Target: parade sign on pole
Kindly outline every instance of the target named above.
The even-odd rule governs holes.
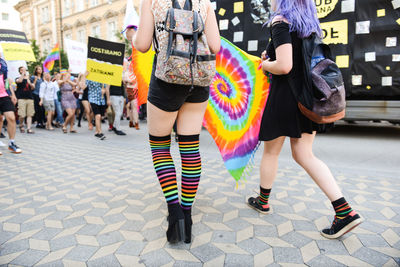
[[[87,51],[87,45],[84,43],[79,42],[68,39],[64,39],[64,42],[68,58],[69,65],[69,69],[70,69],[72,73],[83,73],[86,71]]]
[[[29,42],[24,32],[17,31],[5,29],[0,29],[0,43],[2,47],[5,59],[8,61],[15,61],[19,60],[30,61],[36,61],[33,51]]]
[[[122,81],[123,67],[124,56],[125,46],[124,44],[107,41],[91,37],[89,37],[88,45],[88,49],[87,70],[90,72],[86,79],[93,81],[111,85],[120,86]]]

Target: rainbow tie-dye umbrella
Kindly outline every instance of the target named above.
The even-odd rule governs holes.
[[[210,88],[210,100],[205,114],[204,125],[210,133],[215,141],[219,149],[227,169],[237,182],[245,177],[246,170],[252,165],[251,162],[259,142],[258,138],[260,125],[263,112],[269,92],[269,81],[268,77],[264,75],[260,67],[261,59],[246,53],[222,37],[221,49],[218,55],[216,64],[217,74]]]
[[[246,53],[225,39],[221,37],[221,50],[217,56],[217,73],[213,82],[210,88],[210,98],[203,123],[214,139],[219,149],[227,169],[237,182],[245,177],[246,170],[252,166],[251,161],[258,144],[258,137],[261,120],[263,112],[269,92],[269,81],[268,77],[264,75],[260,67],[261,59]],[[139,92],[139,99],[142,99],[141,104],[147,95],[154,55],[152,51],[145,54],[140,53],[134,49],[132,57],[132,67],[138,80]]]

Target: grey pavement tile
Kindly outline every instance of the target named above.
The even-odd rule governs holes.
[[[197,223],[192,226],[192,234],[195,236],[200,235],[204,233],[206,233],[210,231],[210,228],[206,225],[202,223]]]
[[[226,231],[214,231],[212,236],[211,241],[217,243],[235,243],[236,241],[236,232]]]
[[[348,253],[345,247],[341,241],[339,240],[317,240],[316,242],[320,250],[321,254],[334,255],[347,255]]]
[[[32,238],[42,240],[50,240],[56,236],[56,235],[62,231],[62,229],[50,228],[44,227],[43,230],[39,231],[38,233],[33,236],[32,237]]]
[[[147,222],[137,221],[128,221],[122,226],[121,226],[120,230],[132,231],[136,231],[137,232],[141,230],[145,224]]]
[[[63,262],[60,260],[56,261],[54,261],[49,263],[38,265],[36,266],[41,267],[63,267],[65,266]]]
[[[371,249],[365,247],[361,247],[361,248],[351,255],[374,266],[383,266],[390,258],[390,257],[384,254]]]
[[[387,230],[387,227],[384,226],[380,224],[372,222],[373,221],[364,221],[361,225],[362,228],[366,230],[368,230],[375,233],[381,233]]]
[[[255,225],[254,226],[254,236],[256,237],[260,236],[265,237],[278,237],[278,232],[275,226],[256,225]]]
[[[279,225],[288,221],[288,219],[278,214],[273,211],[271,214],[268,214],[264,216],[261,216],[261,220],[262,219],[274,225]]]
[[[91,210],[86,213],[85,216],[90,216],[101,217],[105,215],[109,210],[110,209],[99,208],[95,208],[91,207]]]
[[[236,218],[234,219],[233,219],[224,223],[224,224],[230,228],[235,231],[239,231],[251,226],[253,225],[247,221],[246,221],[241,218]]]
[[[112,224],[124,221],[126,220],[125,216],[123,214],[119,213],[120,214],[116,214],[103,217],[105,216],[102,217],[102,218],[106,225],[108,224]]]
[[[20,233],[6,232],[4,232],[0,231],[0,247],[1,249],[1,245],[7,241],[11,239]]]
[[[100,247],[89,246],[83,245],[79,245],[75,247],[63,258],[66,259],[85,262],[89,260],[99,248]]]
[[[249,255],[230,254],[226,254],[225,261],[225,266],[238,266],[242,267],[253,266],[253,256]]]
[[[113,232],[108,233],[98,236],[96,236],[98,242],[100,246],[105,246],[116,243],[122,241],[126,240],[125,239],[118,230]]]
[[[341,266],[345,267],[346,266],[324,255],[320,255],[310,260],[312,261],[307,262],[307,265],[311,267],[322,267],[320,266],[329,267],[341,267]]]
[[[294,248],[272,247],[275,262],[280,263],[292,263],[301,264],[303,263],[303,259],[299,249],[295,248]]]
[[[115,253],[116,254],[120,254],[134,256],[139,256],[145,246],[145,243],[143,242],[133,241],[127,240],[129,241],[125,241],[118,249]]]
[[[191,253],[199,259],[204,263],[216,258],[224,254],[223,251],[222,251],[210,243],[203,245],[195,248],[191,250]]]
[[[146,241],[151,241],[159,239],[166,236],[166,230],[165,230],[160,226],[161,227],[156,227],[142,231],[141,232]]]
[[[81,228],[77,233],[77,234],[82,235],[87,235],[96,236],[100,231],[104,229],[105,225],[103,225],[87,224]]]
[[[75,237],[73,235],[69,235],[69,236],[62,237],[55,239],[49,241],[51,251],[55,251],[69,247],[74,246],[78,245],[77,244]]]
[[[204,265],[201,263],[192,262],[184,261],[175,261],[173,265],[173,267],[200,267]]]
[[[222,222],[223,218],[223,214],[217,214],[214,213],[210,214],[204,214],[202,218],[202,221],[205,222],[218,223]]]
[[[25,239],[21,240],[8,243],[2,244],[0,247],[0,256],[6,255],[17,252],[23,251],[29,249],[29,244],[28,239]]]
[[[300,248],[306,245],[312,241],[310,238],[306,237],[305,236],[294,231],[292,231],[280,237],[281,239],[294,246],[298,248]]]
[[[81,225],[85,225],[86,223],[84,217],[75,217],[77,218],[72,218],[67,220],[63,220],[63,224],[64,228],[70,228]]]
[[[39,262],[42,258],[46,256],[49,252],[36,250],[29,250],[24,253],[12,261],[11,264],[21,265],[28,266],[32,266]]]
[[[7,222],[12,223],[16,223],[21,224],[33,217],[33,215],[17,214],[17,215],[8,220],[7,221]]]
[[[108,202],[107,204],[110,208],[111,209],[118,208],[126,205],[126,202],[124,200],[120,200],[118,201]],[[120,194],[121,195],[123,195],[127,194],[129,195],[125,198],[129,198],[130,195],[128,191],[125,192]],[[111,192],[113,195],[113,197],[118,197],[119,195],[119,194],[115,192]]]
[[[269,248],[271,247],[258,239],[254,238],[251,238],[238,243],[238,246],[245,250],[253,255],[256,255],[264,251]]]
[[[239,209],[239,217],[246,217],[253,218],[257,218],[259,217],[259,213],[256,211],[250,208],[246,209]]]
[[[318,231],[318,230],[314,223],[310,221],[303,221],[293,220],[295,221],[291,221],[294,229],[296,229],[296,231]]]
[[[173,259],[165,250],[161,249],[160,250],[154,251],[141,256],[140,258],[143,263],[147,266],[160,266],[168,263],[172,261]]]
[[[117,258],[113,255],[109,255],[95,260],[89,261],[87,262],[87,266],[90,267],[103,267],[108,266],[117,267],[121,266]]]
[[[361,234],[357,235],[361,242],[365,247],[390,247],[390,245],[379,235],[373,234],[375,235],[367,234]]]
[[[94,207],[89,203],[84,203],[82,204],[77,204],[72,206],[72,208],[74,212],[88,209],[92,209]]]
[[[72,212],[62,211],[57,211],[47,217],[46,219],[51,220],[62,220],[71,214],[72,214]]]
[[[145,220],[145,221],[149,221],[164,217],[166,216],[158,210],[154,210],[156,211],[147,212],[143,214],[142,215]]]

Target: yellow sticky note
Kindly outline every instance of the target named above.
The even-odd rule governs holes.
[[[220,8],[219,12],[217,13],[221,16],[224,16],[226,12],[227,11],[223,8]]]
[[[349,55],[341,55],[336,57],[336,64],[337,64],[339,68],[349,68]]]
[[[381,9],[377,10],[377,17],[384,17],[386,14],[385,9]]]
[[[395,21],[400,25],[400,17],[398,20]]]
[[[241,2],[235,2],[234,5],[234,13],[243,13],[244,9],[244,5],[243,1],[239,1]]]

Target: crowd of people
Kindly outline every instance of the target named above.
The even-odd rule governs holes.
[[[73,76],[70,71],[64,70],[52,75],[48,72],[43,72],[42,66],[36,66],[31,77],[26,68],[22,66],[18,68],[19,76],[14,81],[7,77],[7,63],[2,59],[2,76],[0,88],[1,111],[6,116],[0,115],[0,129],[3,130],[3,121],[5,121],[4,127],[10,136],[10,150],[15,153],[19,153],[23,151],[15,145],[14,137],[11,139],[13,123],[11,119],[11,114],[7,116],[8,112],[13,113],[13,118],[21,133],[34,134],[33,124],[37,123],[35,128],[53,131],[58,127],[65,133],[77,134],[76,126],[81,127],[82,118],[88,121],[88,131],[94,130],[94,136],[103,141],[106,137],[102,130],[102,124],[107,120],[109,125],[108,130],[120,136],[126,135],[121,128],[121,121],[125,118],[130,120],[129,126],[139,131],[139,110],[137,104],[137,85],[130,72],[126,70],[123,75],[121,85],[117,86],[104,84],[88,80],[89,72],[81,73],[77,76]],[[0,138],[6,138],[2,130]],[[143,111],[142,118],[146,115]]]

